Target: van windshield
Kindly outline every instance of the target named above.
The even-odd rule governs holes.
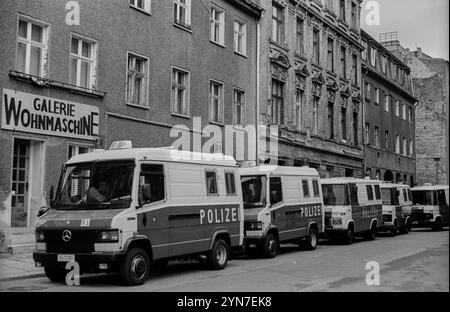
[[[381,189],[382,197],[382,204],[387,205],[398,205],[398,200],[394,200],[397,196],[397,189],[387,188],[383,188]]]
[[[413,190],[412,195],[413,204],[430,205],[436,205],[436,196],[433,196],[433,191],[414,191]]]
[[[93,162],[66,165],[63,171],[61,184],[56,195],[55,209],[60,210],[87,210],[128,208],[131,202],[131,196],[133,180],[134,161],[123,161]]]
[[[267,178],[264,176],[253,176],[249,177],[241,177],[242,190],[243,196],[244,205],[244,209],[258,208],[262,208],[266,206],[267,201],[266,200],[266,188]]]
[[[322,191],[323,195],[324,205],[334,206],[335,205],[350,205],[348,189],[348,186],[345,184],[322,184]]]

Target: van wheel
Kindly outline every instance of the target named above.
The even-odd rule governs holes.
[[[150,268],[150,263],[148,254],[144,250],[140,248],[132,248],[127,254],[122,264],[121,269],[121,278],[125,285],[131,286],[135,286],[144,284],[148,277]]]
[[[311,251],[316,249],[318,241],[318,237],[317,232],[315,229],[309,229],[306,239],[304,243],[305,243],[304,245],[306,250],[310,250]]]
[[[279,245],[277,237],[273,233],[269,233],[267,236],[263,246],[262,247],[262,256],[265,258],[275,258],[278,252],[278,247]]]
[[[404,226],[400,229],[400,233],[403,234],[408,234],[410,229],[409,221],[408,223],[406,220]]]
[[[374,225],[376,224],[372,225],[371,229],[365,234],[365,239],[369,241],[372,241],[376,239],[377,229],[376,225]]]
[[[45,266],[44,270],[47,277],[50,281],[57,282],[61,282],[65,281],[66,273],[66,271],[61,269],[46,267]]]
[[[432,229],[435,231],[441,231],[442,229],[442,223],[441,218],[437,218],[434,225],[433,225]]]
[[[395,237],[397,234],[398,230],[397,223],[394,223],[394,227],[390,229],[390,235],[391,237]]]
[[[352,228],[350,228],[344,233],[343,242],[346,245],[351,245],[353,243],[354,239],[354,232]]]
[[[207,266],[211,269],[216,270],[220,270],[225,268],[227,264],[229,256],[229,249],[228,245],[225,241],[221,239],[217,239],[214,243],[212,249],[209,253],[206,260],[207,262]]]

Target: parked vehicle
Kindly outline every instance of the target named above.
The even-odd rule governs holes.
[[[380,181],[376,180],[344,178],[321,179],[325,214],[326,235],[332,239],[337,239],[346,244],[352,244],[355,236],[362,235],[368,240],[374,240],[376,236],[378,228],[381,224],[382,218],[382,207]]]
[[[221,155],[184,152],[167,148],[153,148],[131,149],[131,141],[113,145],[119,149],[98,151],[73,157],[65,164],[52,208],[38,219],[36,229],[37,250],[33,255],[36,265],[44,268],[49,280],[64,280],[66,262],[75,261],[79,263],[82,272],[119,272],[126,285],[139,285],[145,282],[152,265],[161,265],[172,259],[183,259],[202,256],[211,269],[222,269],[226,267],[231,248],[243,245],[244,231],[244,217],[239,172],[236,161],[231,157]]]
[[[449,226],[449,189],[448,185],[426,185],[424,186],[418,186],[411,189],[412,195],[412,203],[413,203],[411,215],[412,223],[413,226],[427,227],[431,227],[435,230],[441,230],[443,226]]]
[[[275,257],[279,249],[279,244],[283,242],[294,242],[309,250],[314,250],[317,246],[319,234],[323,232],[324,228],[323,204],[318,171],[308,167],[300,167],[259,166],[257,167],[240,169],[245,217],[245,246],[247,253],[252,254],[256,251],[262,256],[268,258]]]
[[[383,218],[379,231],[389,231],[393,237],[399,232],[403,234],[407,234],[411,226],[410,216],[412,203],[410,187],[408,185],[387,183],[382,183],[381,186],[382,202],[383,206],[382,210]]]

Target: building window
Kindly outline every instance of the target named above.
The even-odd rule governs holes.
[[[225,12],[217,7],[211,7],[211,41],[212,41],[218,44],[223,45],[225,44]]]
[[[240,53],[238,54],[246,55],[247,51],[247,23],[240,20],[235,20],[234,25],[234,44],[235,52]]]
[[[358,113],[354,112],[353,115],[353,142],[354,146],[358,146],[359,145],[358,138]]]
[[[339,5],[339,18],[343,21],[347,20],[346,19],[346,13],[345,15],[346,11],[346,0],[340,0]]]
[[[327,47],[327,69],[330,71],[334,71],[334,40],[330,38],[328,38]]]
[[[326,0],[325,5],[325,7],[331,11],[332,12],[334,11],[333,4],[334,0]]]
[[[409,155],[412,157],[414,154],[413,146],[413,142],[411,138],[409,141]]]
[[[406,114],[406,104],[403,103],[402,106],[402,119],[406,120],[407,119]]]
[[[233,119],[234,121],[234,125],[244,125],[244,119],[245,99],[245,92],[244,92],[240,90],[234,89],[234,101],[233,99],[234,113]]]
[[[395,143],[395,152],[396,154],[400,154],[400,137],[397,133]]]
[[[384,141],[384,145],[386,150],[389,150],[389,132],[387,131],[385,131]]]
[[[302,120],[303,102],[304,98],[303,91],[299,90],[297,90],[296,93],[295,112],[295,123],[298,131],[302,130]]]
[[[341,75],[345,80],[346,76],[346,49],[345,47],[341,47]]]
[[[368,44],[366,41],[362,41],[363,51],[362,49],[361,56],[364,61],[367,61],[368,45]]]
[[[351,12],[352,24],[352,28],[356,30],[357,28],[357,20],[358,22],[357,15],[357,7],[356,3],[352,2],[351,5]]]
[[[317,135],[318,134],[319,126],[319,104],[320,98],[316,97],[313,97],[313,134]]]
[[[374,142],[376,147],[379,148],[380,146],[379,129],[378,125],[377,127],[376,125],[374,128]]]
[[[413,122],[412,118],[413,120],[412,113],[412,108],[408,108],[408,120],[411,124]]]
[[[172,71],[172,113],[184,115],[189,117],[189,97],[190,81],[188,72],[177,68],[173,68]]]
[[[328,102],[328,126],[329,132],[328,131],[328,136],[332,141],[334,138],[334,103],[332,102]]]
[[[144,106],[148,105],[147,101],[147,97],[148,72],[148,58],[129,53],[128,54],[127,83],[127,103],[130,104]]]
[[[365,85],[365,96],[366,100],[371,101],[372,99],[372,93],[371,84],[368,82],[366,82]]]
[[[91,40],[78,37],[72,35],[71,42],[71,52],[70,59],[71,57],[70,68],[70,83],[79,87],[90,89],[95,89],[96,67],[96,43]]]
[[[91,151],[91,147],[85,146],[73,145],[69,145],[68,154],[68,159],[72,158],[74,156],[83,154],[88,153]]]
[[[343,107],[341,109],[341,128],[342,138],[345,142],[347,139],[347,109]]]
[[[370,57],[370,65],[374,67],[378,66],[377,65],[377,62],[378,52],[375,48],[371,47],[369,48],[370,50],[369,49]]]
[[[297,18],[296,27],[296,50],[301,56],[304,52],[304,23],[303,19],[299,18]]]
[[[317,63],[315,64],[320,64],[320,34],[319,30],[315,29],[313,29],[313,62]]]
[[[48,55],[48,31],[49,27],[40,22],[32,21],[22,16],[19,17],[16,59],[16,70],[23,73],[42,77],[46,76],[46,62]]]
[[[391,97],[390,95],[386,93],[385,95],[384,108],[385,111],[388,112],[390,111],[390,104],[391,100],[390,102]]]
[[[174,0],[174,23],[187,28],[190,28],[191,22],[191,0]]]
[[[278,43],[283,43],[284,39],[283,32],[284,34],[284,25],[283,8],[277,5],[273,4],[272,7],[272,40]]]
[[[210,84],[210,89],[209,93],[210,101],[209,111],[210,119],[211,122],[219,123],[223,123],[223,84],[219,83],[220,82],[211,81]]]
[[[403,137],[402,144],[402,154],[405,156],[407,156],[408,151],[407,148],[407,141],[405,137]]]
[[[151,9],[151,0],[129,0],[130,6],[134,7],[140,10],[146,11],[146,12],[150,13]]]
[[[365,123],[364,134],[365,144],[370,145],[370,125],[369,123]]]
[[[395,102],[395,114],[396,116],[400,116],[400,102],[401,101],[397,100]]]
[[[381,68],[383,73],[386,74],[387,74],[387,57],[383,55],[381,57]]]
[[[375,88],[375,104],[379,105],[380,103],[380,90],[379,88]]]
[[[283,119],[284,111],[284,85],[283,83],[276,80],[272,80],[272,120],[273,124],[281,124],[285,121]]]
[[[357,85],[358,83],[358,77],[357,62],[357,58],[356,54],[353,54],[352,57],[352,83],[353,85]]]

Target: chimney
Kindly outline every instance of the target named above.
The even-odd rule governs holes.
[[[418,59],[422,58],[423,54],[422,53],[422,48],[420,47],[418,47],[416,53],[416,58],[420,58]]]

